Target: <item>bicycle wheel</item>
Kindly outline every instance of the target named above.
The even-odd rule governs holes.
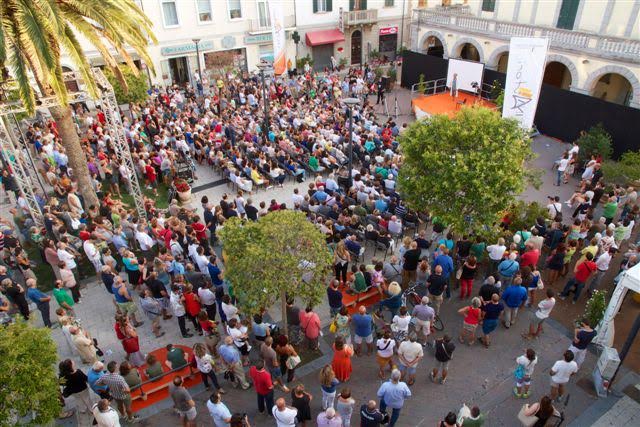
[[[433,323],[433,328],[438,331],[442,331],[444,329],[444,325],[442,321],[439,317],[438,315],[435,315]]]

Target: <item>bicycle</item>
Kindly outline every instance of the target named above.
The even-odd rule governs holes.
[[[409,304],[411,304],[411,308],[421,304],[422,296],[418,293],[417,288],[422,285],[415,282],[411,282],[408,287],[403,293],[402,298],[402,305],[406,306],[409,310]],[[444,324],[439,316],[435,313],[434,319],[431,323],[432,328],[437,331],[442,331],[444,328]],[[431,306],[432,302],[429,302],[429,306]]]

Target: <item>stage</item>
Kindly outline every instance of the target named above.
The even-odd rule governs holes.
[[[438,114],[445,114],[451,117],[464,105],[480,105],[484,107],[495,109],[496,105],[494,103],[465,92],[459,91],[457,98],[453,98],[448,91],[441,93],[427,96],[422,95],[412,100],[412,109],[417,119],[427,117]]]

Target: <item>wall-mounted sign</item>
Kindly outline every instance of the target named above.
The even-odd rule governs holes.
[[[231,36],[225,36],[221,41],[221,43],[222,47],[226,49],[230,49],[234,47],[236,43],[235,41],[235,37]]]
[[[398,26],[394,26],[390,27],[383,27],[379,29],[379,35],[390,35],[397,34],[398,32]]]
[[[244,43],[247,44],[260,44],[271,43],[273,39],[272,33],[267,33],[263,34],[245,36],[244,39]]]
[[[181,45],[161,47],[161,55],[166,56],[172,56],[176,55],[192,53],[196,52],[196,47],[195,43],[189,43]],[[214,42],[211,40],[204,40],[199,43],[198,47],[200,51],[212,50],[214,47]]]

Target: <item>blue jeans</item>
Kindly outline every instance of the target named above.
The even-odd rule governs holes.
[[[560,186],[562,181],[562,177],[564,172],[562,171],[557,170],[557,174],[556,183],[557,186]]]
[[[394,427],[400,415],[401,408],[392,408],[392,412],[388,426],[389,427]],[[383,398],[381,398],[380,401],[380,411],[384,413],[386,410],[387,405]]]
[[[575,287],[573,300],[575,303],[579,299],[581,292],[585,285],[585,283],[578,282],[575,278],[571,278],[566,284],[561,294],[561,296],[566,297],[568,296],[573,287]]]

